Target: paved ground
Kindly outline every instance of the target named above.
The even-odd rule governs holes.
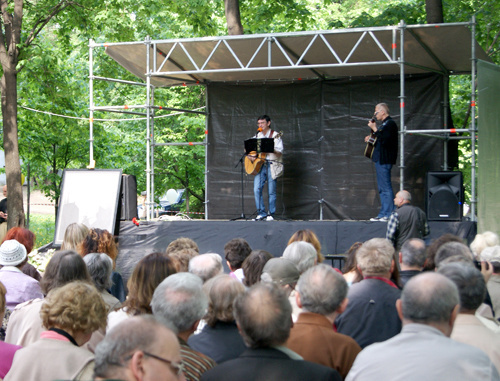
[[[41,191],[30,189],[30,215],[37,214],[47,215],[49,214],[54,215],[55,211],[55,205],[53,201],[43,195]],[[27,214],[27,187],[23,185],[24,205],[24,210]]]

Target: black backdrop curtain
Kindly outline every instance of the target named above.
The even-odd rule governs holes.
[[[283,132],[285,172],[277,183],[277,217],[308,220],[325,219],[345,219],[364,220],[377,215],[380,204],[378,196],[374,166],[364,155],[364,137],[369,131],[367,124],[378,102],[388,103],[393,119],[400,125],[400,76],[353,78],[308,82],[251,84],[215,83],[208,85],[208,155],[207,160],[208,180],[207,187],[209,219],[226,219],[238,217],[241,213],[241,198],[240,167],[235,167],[243,152],[243,141],[256,134],[256,117],[265,113],[272,118],[271,128]],[[407,76],[405,83],[405,123],[408,130],[443,128],[443,76],[433,75]],[[443,145],[442,140],[418,136],[405,136],[405,188],[413,194],[414,204],[424,207],[425,172],[442,169]],[[248,217],[255,212],[253,193],[253,176],[244,175],[244,214]],[[399,190],[399,160],[392,173],[394,192]],[[267,186],[264,198],[267,207]]]

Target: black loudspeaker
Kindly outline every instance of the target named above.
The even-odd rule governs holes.
[[[439,221],[443,220],[452,221],[461,221],[463,213],[463,180],[462,173],[458,171],[454,172],[427,172],[427,179],[426,203],[427,215],[428,221]]]
[[[128,220],[132,220],[134,217],[137,218],[137,188],[136,177],[133,175],[129,175],[123,174],[122,177],[120,193],[119,211],[118,212],[119,219],[123,221]]]

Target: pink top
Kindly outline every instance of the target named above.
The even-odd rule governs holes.
[[[64,336],[54,331],[45,331],[40,334],[40,338],[45,339],[50,339],[69,342],[70,340]]]
[[[0,378],[3,379],[12,366],[13,358],[16,351],[22,348],[21,346],[11,344],[0,341]]]

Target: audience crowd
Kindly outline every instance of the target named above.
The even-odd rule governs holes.
[[[194,381],[255,380],[500,380],[500,249],[498,236],[490,231],[478,234],[469,246],[459,237],[447,233],[427,245],[419,238],[400,239],[397,245],[385,238],[373,238],[365,242],[355,242],[346,253],[343,269],[334,269],[322,252],[320,241],[312,230],[299,230],[291,236],[283,253],[268,253],[266,247],[252,248],[244,238],[234,238],[225,244],[223,253],[201,253],[196,242],[184,236],[173,241],[162,252],[146,253],[135,265],[126,285],[116,265],[119,252],[115,237],[106,230],[88,228],[82,224],[71,224],[66,231],[61,249],[54,254],[42,275],[27,262],[35,241],[35,235],[27,229],[12,228],[0,246],[0,316],[3,320],[0,348],[0,380],[126,380]]]

